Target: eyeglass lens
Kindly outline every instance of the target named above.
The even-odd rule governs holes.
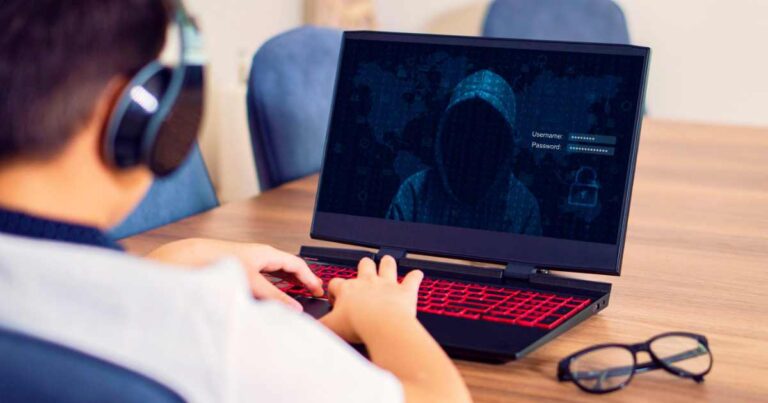
[[[572,360],[569,367],[573,380],[585,389],[597,392],[613,390],[619,388],[628,382],[633,373],[635,360],[632,352],[625,348],[612,346],[591,351],[577,357]]]
[[[653,341],[649,347],[652,353],[669,368],[676,372],[686,373],[691,376],[703,375],[711,367],[712,357],[705,345],[695,338],[684,336],[671,335],[659,338]]]

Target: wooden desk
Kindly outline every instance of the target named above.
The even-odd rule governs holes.
[[[621,278],[603,277],[615,285],[610,308],[536,351],[523,360],[498,366],[459,361],[459,366],[477,402],[506,401],[688,401],[741,402],[768,401],[768,197],[768,129],[725,127],[646,121],[643,131],[623,267]],[[570,383],[558,383],[555,379],[556,363],[568,353],[599,342],[640,342],[655,334],[673,330],[700,332],[709,337],[714,356],[714,368],[704,384],[698,385],[660,371],[638,375],[627,389],[600,398],[583,393]],[[324,244],[308,239],[317,179],[312,176],[246,201],[231,203],[214,210],[125,241],[130,250],[142,253],[167,241],[194,236],[269,243],[295,253],[301,244]]]

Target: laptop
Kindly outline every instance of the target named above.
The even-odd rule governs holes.
[[[343,39],[325,152],[310,237],[349,246],[342,248],[302,247],[300,254],[323,280],[355,277],[357,262],[363,257],[378,259],[389,254],[397,259],[401,276],[416,268],[426,273],[418,299],[418,319],[452,357],[491,362],[504,362],[520,358],[607,307],[611,291],[610,283],[569,278],[556,273],[571,272],[618,276],[620,272],[642,116],[650,49],[636,46],[372,32],[346,32]],[[282,286],[317,317],[331,309],[326,300],[312,298],[302,286]]]

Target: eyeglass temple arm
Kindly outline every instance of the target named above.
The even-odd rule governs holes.
[[[702,355],[707,354],[707,350],[700,346],[693,349],[674,355],[667,357],[658,357],[663,363],[669,364],[685,360],[690,358],[694,358]],[[635,371],[639,373],[644,372],[658,368],[658,366],[652,361],[637,365]]]

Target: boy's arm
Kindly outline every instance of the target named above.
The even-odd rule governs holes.
[[[390,257],[384,257],[377,275],[375,265],[369,258],[360,262],[358,278],[354,280],[332,280],[329,290],[335,302],[333,311],[321,319],[322,323],[350,342],[362,342],[367,346],[372,362],[391,372],[402,382],[407,402],[470,402],[471,397],[457,369],[441,348],[416,319],[416,304],[417,292],[423,275],[419,272],[410,272],[401,284],[397,283],[396,262]]]
[[[209,239],[193,238],[168,243],[147,254],[147,258],[169,264],[187,267],[206,267],[224,258],[233,257],[239,260],[247,274],[252,293],[255,298],[279,301],[297,310],[302,310],[301,305],[276,287],[264,277],[263,273],[281,271],[293,276],[299,282],[306,286],[314,295],[319,296],[323,295],[322,282],[309,268],[303,260],[295,256],[267,245],[252,243],[242,243]]]

